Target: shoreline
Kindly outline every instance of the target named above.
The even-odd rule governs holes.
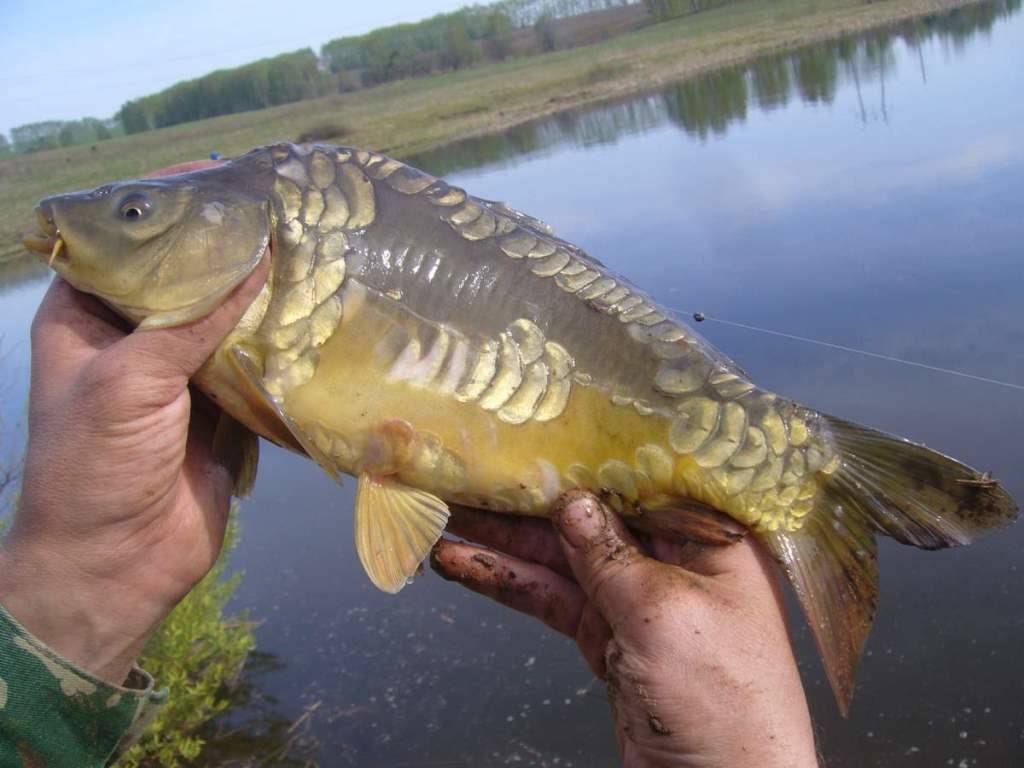
[[[4,159],[0,166],[0,265],[31,258],[20,246],[20,232],[30,227],[32,204],[42,196],[65,190],[87,188],[118,178],[136,178],[155,168],[208,155],[213,148],[228,157],[276,140],[293,140],[314,130],[318,140],[373,149],[400,159],[467,139],[495,133],[581,107],[640,93],[771,55],[963,7],[983,4],[986,0],[835,0],[823,9],[814,0],[746,0],[666,22],[655,23],[598,44],[382,85],[369,89],[194,122],[102,142]]]
[[[781,39],[772,39],[744,45],[698,60],[696,53],[684,54],[671,64],[655,66],[648,63],[630,64],[636,71],[627,76],[612,78],[603,83],[552,99],[543,107],[531,106],[503,114],[504,119],[486,127],[472,129],[435,144],[415,147],[415,153],[440,149],[449,144],[498,132],[585,106],[598,104],[635,93],[647,92],[726,68],[746,64],[762,57],[790,52],[814,44],[829,42],[845,36],[858,34],[915,19],[948,12],[964,7],[983,4],[987,0],[911,0],[901,6],[896,13],[862,14],[854,12],[841,22],[827,29],[814,29],[803,35]],[[381,148],[382,152],[393,152],[399,148]],[[888,5],[894,5],[897,0],[881,0]],[[872,8],[879,8],[879,4],[868,1]],[[748,28],[735,30],[748,34]],[[602,64],[610,62],[606,59],[595,63]]]

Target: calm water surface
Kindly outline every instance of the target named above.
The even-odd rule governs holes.
[[[805,51],[457,146],[416,159],[418,164],[484,197],[500,199],[535,214],[673,308],[1024,385],[1024,216],[1024,99],[1024,18],[1016,1]],[[312,464],[266,446],[256,492],[242,510],[242,539],[233,562],[246,571],[235,605],[264,620],[256,633],[261,651],[247,675],[250,706],[235,719],[280,742],[286,724],[310,709],[303,740],[291,752],[327,766],[613,766],[617,763],[603,695],[569,642],[427,573],[395,598],[370,588],[355,556],[351,532],[352,482],[340,490]],[[797,619],[795,632],[801,666],[829,766],[1024,766],[1024,571],[1020,564],[1024,527],[1017,526],[968,549],[927,554],[886,542],[882,545],[882,598],[849,720],[839,718],[808,634]],[[1024,499],[1024,392],[707,321],[700,330],[749,371],[759,384],[818,408],[922,441],[1000,476],[1018,499]],[[23,413],[28,324],[45,284],[37,272],[9,275],[0,291],[3,417],[9,445]]]

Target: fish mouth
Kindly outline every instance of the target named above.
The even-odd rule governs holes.
[[[52,268],[54,263],[59,260],[67,261],[67,251],[64,240],[55,224],[51,214],[40,205],[35,210],[39,232],[25,235],[22,240],[24,247],[30,251],[47,256],[47,265]]]

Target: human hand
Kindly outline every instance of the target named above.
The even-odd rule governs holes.
[[[818,765],[806,701],[787,635],[782,599],[772,565],[749,538],[727,547],[680,546],[654,537],[649,558],[618,517],[590,495],[578,491],[567,494],[556,507],[553,526],[542,520],[515,518],[455,509],[448,530],[490,548],[441,539],[432,553],[431,564],[440,575],[534,617],[574,640],[594,674],[606,681],[621,757],[626,768],[682,767],[719,768],[800,768]]]
[[[233,482],[230,468],[219,465],[211,447],[218,413],[210,404],[198,408],[187,383],[240,318],[266,279],[270,261],[266,256],[256,271],[209,316],[182,327],[130,332],[98,299],[78,293],[58,277],[50,287],[33,322],[28,444],[19,509],[0,553],[0,602],[27,629],[61,655],[101,679],[121,685],[149,635],[176,604],[209,571],[222,546]],[[195,170],[196,163],[167,170]]]

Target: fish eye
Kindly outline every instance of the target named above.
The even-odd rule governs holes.
[[[146,196],[138,193],[134,193],[125,197],[121,202],[119,206],[119,213],[122,219],[129,221],[135,221],[144,217],[151,207],[149,200]]]

